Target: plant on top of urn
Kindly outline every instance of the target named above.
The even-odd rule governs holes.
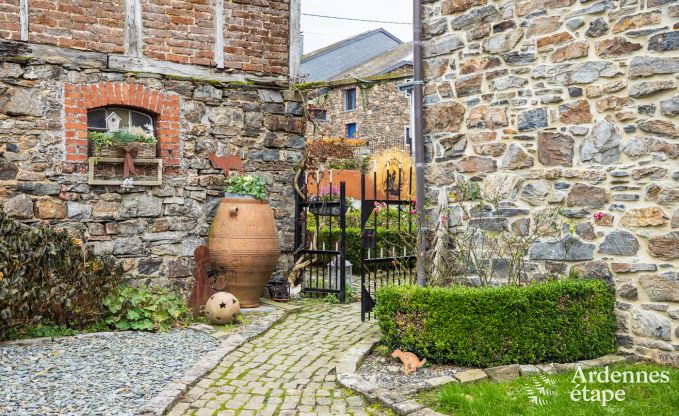
[[[234,175],[228,177],[225,182],[227,186],[225,192],[233,194],[254,196],[253,197],[259,200],[263,200],[267,198],[267,185],[265,180],[262,176],[248,175]]]
[[[120,330],[131,330],[164,331],[175,325],[179,325],[190,321],[190,314],[183,301],[175,294],[166,289],[154,287],[134,287],[127,285],[121,285],[116,288],[113,293],[105,298],[103,303],[108,309],[104,322],[113,328]]]
[[[156,144],[156,138],[148,131],[143,128],[135,126],[113,132],[88,132],[88,140],[93,143],[96,149],[99,150],[105,146],[112,146],[133,143],[139,143]],[[147,125],[147,128],[151,129],[151,126]]]

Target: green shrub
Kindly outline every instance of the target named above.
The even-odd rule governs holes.
[[[371,256],[374,258],[378,256],[382,248],[385,256],[392,252],[392,247],[400,256],[404,247],[409,247],[411,243],[404,243],[404,239],[409,240],[413,240],[415,236],[410,237],[406,235],[401,234],[395,230],[388,230],[384,228],[377,228],[377,248],[371,250]],[[355,267],[361,264],[361,229],[352,227],[346,229],[346,259],[350,261]],[[321,228],[319,237],[317,242],[319,249],[325,241],[327,248],[334,248],[340,236],[340,229],[333,227],[331,235],[329,228]],[[311,233],[315,232],[314,227],[307,230]],[[360,271],[357,267],[354,270],[357,275]]]
[[[615,299],[602,281],[564,279],[522,287],[515,286],[470,288],[458,286],[447,288],[427,288],[408,286],[388,286],[378,289],[375,313],[385,342],[392,347],[412,352],[437,362],[448,362],[460,365],[485,367],[513,363],[570,362],[598,357],[614,351],[616,323],[614,312]]]
[[[91,250],[77,243],[64,231],[41,227],[30,227],[9,219],[0,211],[0,339],[8,338],[15,328],[45,323],[76,328],[82,328],[99,320],[105,309],[102,301],[120,281],[121,272],[113,257],[107,255],[95,256]]]
[[[178,323],[190,320],[189,312],[184,302],[173,293],[161,288],[136,287],[122,285],[115,289],[113,293],[104,299],[104,303],[108,309],[108,313],[104,320],[111,327],[120,330],[134,330],[163,331]]]

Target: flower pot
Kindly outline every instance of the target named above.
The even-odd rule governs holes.
[[[242,307],[250,308],[259,306],[259,300],[278,262],[280,255],[279,239],[276,224],[268,201],[261,201],[253,198],[230,195],[222,200],[211,226],[208,237],[208,247],[210,251],[213,266],[216,270],[218,275],[215,289],[228,291],[237,297]]]
[[[341,207],[339,201],[332,201],[334,202],[320,203],[314,203],[309,206],[309,211],[318,216],[340,216],[341,211]],[[345,213],[348,208],[345,204]]]
[[[123,150],[123,146],[136,146],[138,151],[136,158],[139,159],[151,159],[156,158],[156,144],[138,142],[134,143],[124,144],[119,144],[108,146],[103,146],[97,149],[95,146],[93,149],[93,156],[103,158],[119,158],[125,156],[125,151]]]

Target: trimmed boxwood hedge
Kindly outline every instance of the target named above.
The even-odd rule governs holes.
[[[459,286],[447,288],[404,286],[385,286],[377,290],[377,304],[374,311],[385,342],[391,347],[413,352],[432,361],[454,363],[459,365],[487,367],[515,363],[570,362],[598,357],[615,351],[616,320],[614,313],[615,298],[603,281],[563,279],[555,281],[521,287],[513,286],[472,288]]]

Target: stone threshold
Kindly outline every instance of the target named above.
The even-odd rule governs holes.
[[[137,410],[137,415],[150,416],[160,416],[166,414],[181,398],[186,392],[211,371],[218,366],[224,357],[252,339],[261,335],[275,324],[281,321],[288,315],[300,310],[302,306],[288,305],[267,301],[263,303],[276,309],[256,321],[227,334],[228,335],[216,349],[206,354],[177,380],[171,382],[157,395],[148,401]]]
[[[357,344],[343,355],[336,367],[336,375],[338,383],[344,387],[359,393],[371,402],[378,402],[384,406],[389,408],[399,415],[424,416],[445,416],[417,402],[415,396],[420,392],[434,389],[442,385],[455,382],[468,383],[484,379],[488,379],[499,382],[506,382],[522,376],[528,376],[542,373],[549,374],[568,371],[574,369],[578,366],[585,368],[608,365],[625,361],[638,361],[637,357],[633,355],[613,354],[594,359],[562,364],[558,363],[531,365],[514,364],[482,369],[471,369],[460,372],[452,376],[435,377],[413,385],[406,389],[390,390],[358,378],[357,371],[372,349],[380,341],[371,341]]]

